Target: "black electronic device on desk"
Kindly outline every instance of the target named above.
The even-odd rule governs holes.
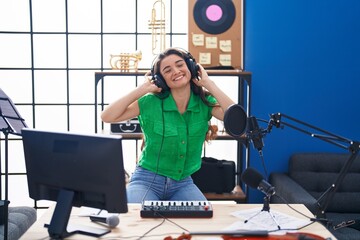
[[[162,217],[171,218],[213,218],[213,209],[211,203],[207,201],[143,201],[143,202],[140,214],[142,218],[164,218]]]
[[[26,165],[29,195],[33,200],[45,200],[56,201],[56,205],[50,223],[45,225],[48,229],[49,235],[51,239],[62,239],[74,234],[82,234],[99,237],[110,232],[112,229],[68,224],[73,206],[78,207],[84,206],[106,210],[110,213],[124,213],[128,212],[125,177],[125,172],[123,163],[122,136],[115,136],[95,134],[85,134],[66,132],[55,132],[24,128],[22,132],[25,161]]]
[[[141,126],[140,128],[139,120],[136,118],[134,118],[129,120],[110,124],[111,128],[110,129],[112,134],[127,134],[142,133]]]

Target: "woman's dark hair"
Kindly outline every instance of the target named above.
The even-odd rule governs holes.
[[[163,59],[168,56],[172,55],[176,55],[184,59],[191,73],[191,66],[189,66],[189,60],[193,61],[194,65],[195,64],[197,63],[190,53],[184,50],[176,48],[168,48],[163,52],[158,55],[153,65],[152,70],[154,74],[160,74],[161,76],[160,69],[160,65]],[[208,101],[206,97],[212,94],[205,90],[200,86],[198,86],[192,81],[190,81],[191,90],[195,95],[199,95],[199,96],[206,105],[211,106],[217,106],[217,104],[212,103]]]

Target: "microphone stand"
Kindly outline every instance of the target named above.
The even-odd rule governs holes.
[[[264,197],[264,201],[262,210],[249,218],[250,219],[245,220],[244,223],[246,223],[250,221],[251,219],[255,217],[261,213],[265,211],[268,212],[272,219],[276,224],[278,228],[279,231],[281,228],[279,224],[276,220],[272,213],[270,211],[270,200],[271,196],[272,195],[268,194]]]
[[[277,114],[272,114],[268,125],[267,131],[269,134],[273,126],[277,128],[283,128],[283,126],[287,126],[304,133],[313,137],[335,145],[341,148],[346,149],[350,152],[350,156],[343,166],[338,175],[335,181],[319,198],[316,203],[317,209],[316,218],[325,216],[325,213],[335,194],[342,182],[352,164],[356,158],[359,152],[360,148],[360,142],[351,140],[334,134],[304,122],[297,119],[281,113],[275,113]],[[320,131],[320,134],[310,132],[304,129],[283,121],[282,118],[285,118],[289,120],[307,127],[312,130]]]

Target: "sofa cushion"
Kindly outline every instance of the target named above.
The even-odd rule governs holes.
[[[299,153],[291,156],[289,163],[289,176],[302,186],[306,190],[316,199],[319,199],[322,194],[331,187],[331,184],[335,183],[339,173],[343,166],[349,158],[350,154],[336,153]],[[357,157],[352,164],[342,183],[334,194],[334,196],[327,209],[328,212],[355,213],[360,213],[360,156]]]
[[[37,216],[35,208],[23,206],[25,207],[9,207],[8,224],[8,240],[16,240],[20,238],[36,220]],[[1,226],[0,227],[0,239],[4,239],[4,225],[3,225]]]

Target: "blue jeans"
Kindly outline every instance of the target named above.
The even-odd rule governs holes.
[[[128,203],[140,203],[144,200],[148,200],[185,201],[205,201],[207,200],[203,194],[193,182],[192,178],[190,176],[178,181],[154,173],[139,166],[137,166],[133,174],[127,187],[127,197]]]

